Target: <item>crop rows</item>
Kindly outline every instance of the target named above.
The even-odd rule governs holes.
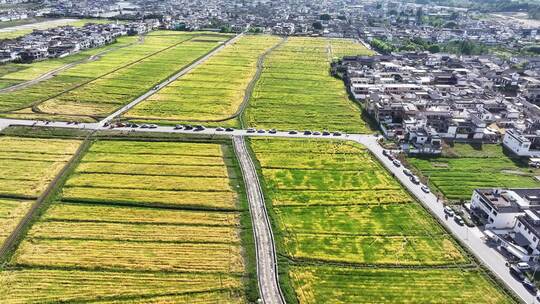
[[[32,227],[10,260],[7,269],[0,273],[0,280],[16,287],[5,295],[6,302],[29,302],[48,299],[52,302],[91,301],[143,303],[187,301],[192,303],[211,301],[222,303],[245,303],[245,262],[242,246],[239,208],[233,186],[237,181],[230,179],[222,145],[216,144],[161,142],[117,141],[109,140],[94,142],[68,179],[59,196]],[[29,294],[26,285],[39,285],[48,289],[37,294]],[[74,286],[65,286],[64,281],[73,282]],[[161,176],[160,171],[165,164],[167,168]],[[108,286],[123,285],[115,290]],[[208,167],[209,176],[204,176]],[[217,208],[227,211],[213,211]]]
[[[194,70],[182,77],[127,113],[127,117],[137,119],[172,121],[213,121],[226,120],[235,114],[239,108],[244,98],[246,88],[254,76],[257,69],[257,63],[260,56],[279,41],[279,38],[272,36],[244,36],[233,44],[229,45]]]
[[[445,273],[456,278],[456,287],[481,298],[480,288],[491,288],[500,299],[505,299],[481,273],[474,269],[469,272],[474,280],[461,276],[462,268],[469,269],[472,263],[456,243],[420,205],[414,201],[364,148],[356,144],[325,141],[286,139],[254,139],[250,143],[259,162],[272,218],[278,227],[275,231],[279,253],[286,257],[288,272],[295,294],[287,296],[290,302],[309,303],[418,302],[424,292],[423,280],[432,285],[427,288],[441,295],[447,293],[448,287],[438,287],[437,283],[429,278],[443,278]],[[409,280],[395,284],[378,275],[387,273],[389,277],[409,276]],[[450,292],[448,301],[459,302],[461,298]],[[371,270],[363,272],[357,269],[369,266]],[[436,270],[440,267],[448,267],[453,270]],[[385,291],[387,283],[394,291]],[[403,295],[398,301],[394,297],[398,294]],[[377,287],[363,287],[370,284]],[[370,273],[374,277],[368,280]]]
[[[80,144],[79,140],[57,140],[26,138],[0,137],[0,196],[9,197],[37,198],[61,169],[70,159]]]
[[[357,42],[346,40],[315,38],[300,38],[296,37],[289,39],[282,45],[271,52],[266,58],[263,73],[255,88],[248,108],[244,118],[250,127],[262,128],[293,129],[302,130],[306,129],[319,130],[326,129],[360,133],[368,131],[366,124],[361,118],[361,110],[349,100],[342,81],[330,76],[330,63],[332,59],[332,46],[336,45],[339,49],[339,56],[350,51],[353,55],[370,53],[364,47]]]
[[[215,47],[226,39],[225,35],[212,35],[203,40],[198,40],[196,35],[179,33],[175,35],[159,35],[159,31],[146,36],[143,42],[120,48],[102,55],[98,60],[78,65],[60,73],[55,77],[24,89],[10,93],[3,93],[0,105],[0,110],[12,110],[35,104],[39,104],[37,108],[41,112],[64,115],[105,115],[146,92],[154,86]],[[118,42],[123,43],[127,40],[133,43],[133,37],[121,37]]]
[[[15,228],[30,208],[33,202],[29,200],[18,200],[0,199],[0,246],[4,241]]]
[[[427,269],[414,270],[410,269],[362,269],[331,267],[292,267],[291,274],[300,303],[512,303],[478,272],[473,270],[447,269],[443,270]]]
[[[448,149],[442,157],[433,157],[429,158],[413,157],[408,159],[409,163],[426,177],[433,186],[451,200],[469,200],[475,188],[491,188],[495,187],[516,188],[539,187],[540,183],[535,177],[540,171],[532,174],[528,170],[527,164],[515,159],[510,158],[503,153],[503,148],[499,145],[484,145],[479,151],[466,144],[457,144]]]

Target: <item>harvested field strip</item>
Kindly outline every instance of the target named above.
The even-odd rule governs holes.
[[[11,262],[12,266],[33,266],[44,267],[48,266],[74,268],[95,269],[115,269],[161,271],[233,273],[243,274],[244,268],[239,246],[231,244],[196,244],[182,243],[178,244],[157,242],[138,242],[79,240],[61,240],[29,239],[22,243],[13,257]]]
[[[216,212],[200,211],[178,210],[167,210],[137,207],[111,206],[82,204],[54,203],[42,217],[42,221],[81,221],[104,222],[129,223],[140,224],[138,223],[158,224],[181,225],[220,226],[235,227],[239,224],[239,214],[235,212]]]
[[[126,241],[149,242],[190,243],[210,243],[239,244],[240,240],[236,230],[239,227],[229,226],[222,227],[212,226],[199,226],[161,224],[163,225],[148,224],[113,223],[93,222],[76,222],[44,221],[34,225],[31,232],[27,237],[42,239],[56,239],[105,240]],[[107,231],[106,235],[102,231]]]
[[[181,303],[200,304],[216,303],[221,304],[231,304],[246,303],[247,301],[241,291],[232,291],[213,291],[198,293],[190,293],[181,295],[159,296],[145,297],[143,298],[139,297],[135,298],[99,301],[93,303],[106,304],[117,304],[121,303],[138,304],[136,303],[145,304]]]
[[[118,155],[103,153],[96,153],[90,152],[85,155],[84,162],[105,162],[118,163],[141,164],[155,164],[178,165],[210,165],[223,166],[224,162],[222,157],[215,156],[200,156],[172,155],[162,154],[164,155],[154,154],[126,154]]]
[[[212,177],[227,178],[228,176],[227,169],[222,166],[202,166],[190,165],[186,166],[182,165],[168,165],[146,164],[130,164],[95,162],[85,162],[78,165],[76,172],[79,173],[99,173],[114,174],[143,175],[175,176],[196,177]]]
[[[66,187],[84,187],[107,188],[133,189],[154,190],[179,191],[197,191],[220,192],[228,192],[232,191],[227,178],[186,177],[180,176],[138,176],[111,174],[98,174],[86,173],[84,174],[74,174],[66,184]]]
[[[0,199],[0,247],[7,237],[8,237],[31,207],[33,201],[27,200],[14,200]]]
[[[12,304],[17,303],[69,302],[100,301],[110,301],[117,304],[116,299],[134,300],[147,298],[170,297],[174,299],[182,299],[181,294],[207,292],[240,290],[242,286],[242,278],[228,275],[206,274],[174,273],[114,272],[67,270],[22,269],[24,270],[5,270],[0,273],[0,302]]]
[[[231,118],[236,114],[245,98],[246,88],[256,74],[259,57],[277,43],[281,39],[273,36],[256,36],[246,35],[224,49],[203,64],[174,82],[127,113],[127,117],[139,120],[147,118],[154,119],[189,121],[219,121]]]
[[[91,152],[95,152],[121,154],[147,154],[170,155],[188,155],[211,156],[218,156],[222,158],[223,154],[219,145],[214,144],[198,143],[195,146],[193,143],[171,142],[142,142],[120,141],[107,141],[107,144],[97,144],[92,146],[89,150]]]
[[[509,299],[480,273],[474,270],[457,270],[453,269],[439,270],[381,269],[362,269],[334,267],[296,267],[291,267],[290,273],[300,303],[329,303],[333,302],[346,303],[487,303],[513,303]]]
[[[401,188],[394,189],[379,189],[376,191],[330,191],[326,190],[322,191],[306,191],[294,190],[290,191],[269,189],[268,194],[271,197],[273,206],[301,206],[334,205],[338,206],[349,205],[372,205],[395,204],[408,203],[412,201],[411,197],[405,193]]]
[[[205,192],[175,191],[153,190],[125,189],[78,187],[68,187],[63,189],[63,198],[68,201],[87,202],[92,203],[125,204],[134,205],[176,207],[203,209],[236,210],[237,195],[233,192]]]

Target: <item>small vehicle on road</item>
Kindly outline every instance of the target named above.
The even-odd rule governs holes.
[[[205,127],[201,125],[197,125],[196,127],[195,125],[194,131],[201,131],[205,130]]]
[[[149,128],[150,126],[147,124],[142,124],[140,127],[140,128],[145,129]]]
[[[266,133],[266,130],[262,129],[260,129],[256,132],[260,134]]]
[[[193,126],[189,125],[185,125],[184,128],[184,130],[193,130]]]
[[[334,131],[333,136],[340,136],[343,134],[340,132],[335,132]]]
[[[247,131],[247,133],[254,133],[257,131],[253,128],[248,128]]]
[[[458,225],[463,226],[464,224],[464,222],[462,218],[460,217],[462,216],[456,215],[454,216],[454,220]]]
[[[330,134],[330,132],[325,130],[325,131],[322,132],[322,135],[325,136],[329,136]]]
[[[516,264],[516,267],[522,271],[527,271],[531,269],[532,268],[528,263],[524,262],[520,262]]]
[[[394,166],[399,167],[401,167],[401,162],[399,160],[395,159],[393,161]]]
[[[152,124],[151,125],[150,123],[149,128],[152,129],[158,128],[158,125]]]
[[[217,126],[216,131],[221,132],[225,130],[223,127],[218,127]]]
[[[224,130],[227,132],[233,132],[234,130],[235,129],[229,127]]]
[[[314,135],[318,136],[321,135],[321,133],[317,131],[313,132],[313,136]]]
[[[176,130],[180,130],[183,129],[183,126],[181,125],[177,125],[173,128]]]
[[[448,207],[450,206],[445,206],[444,208],[444,212],[447,216],[452,217],[456,214],[455,213],[452,208]]]
[[[382,154],[385,156],[388,156],[389,155],[389,151],[384,149],[383,150]]]
[[[537,289],[534,283],[533,283],[528,279],[527,278],[523,280],[522,283],[525,288],[528,291],[533,294],[536,294],[537,290]]]
[[[271,134],[276,134],[277,132],[277,130],[275,129],[271,129],[267,132]]]
[[[410,179],[413,184],[419,185],[420,183],[420,181],[418,177],[414,175],[413,175],[409,177],[411,178]]]
[[[429,187],[425,186],[427,185],[423,185],[422,184],[421,189],[424,193],[430,193],[430,191]]]
[[[307,130],[302,133],[305,135],[312,135],[312,131]]]
[[[512,276],[518,280],[521,281],[525,278],[523,272],[518,268],[514,265],[512,265],[509,267],[509,271]]]
[[[409,170],[405,168],[404,170],[403,168],[403,172],[406,176],[410,176],[408,177],[412,176],[412,172]]]
[[[294,130],[292,130],[287,133],[293,135],[299,134],[298,133],[298,132]]]

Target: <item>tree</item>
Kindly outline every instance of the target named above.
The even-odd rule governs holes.
[[[317,21],[318,22],[314,22],[312,25],[314,29],[318,30],[322,30],[323,28],[323,26],[321,22]]]
[[[434,45],[430,45],[428,48],[428,51],[431,53],[439,53],[440,51],[440,46],[435,44]]]

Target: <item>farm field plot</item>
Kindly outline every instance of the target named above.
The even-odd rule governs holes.
[[[450,269],[441,270],[429,269],[416,270],[408,269],[358,269],[342,267],[295,267],[291,268],[290,272],[300,303],[450,303],[513,303],[479,272],[472,270]]]
[[[478,148],[467,144],[454,144],[454,146],[447,148],[441,157],[424,158],[420,157],[411,157],[406,160],[427,179],[431,185],[439,191],[448,199],[454,201],[469,200],[474,189],[479,188],[505,187],[510,188],[540,187],[540,182],[533,176],[540,175],[540,170],[530,170],[525,162],[506,156],[501,145],[484,145]]]
[[[35,199],[41,194],[62,168],[72,157],[79,146],[81,142],[77,140],[44,139],[30,138],[0,137],[0,197]]]
[[[146,36],[142,42],[114,50],[103,55],[97,60],[77,65],[60,73],[56,77],[17,91],[2,94],[2,102],[0,102],[0,110],[7,111],[16,111],[32,105],[35,113],[61,115],[74,115],[103,116],[147,91],[160,82],[211,50],[230,36],[217,34],[194,34],[178,33],[174,35],[161,35],[157,32]],[[134,37],[120,37],[119,42],[124,44],[127,40],[131,41]]]
[[[460,273],[462,269],[476,269],[463,250],[441,226],[417,203],[400,186],[369,153],[360,145],[335,141],[322,141],[299,139],[279,139],[251,138],[250,145],[259,163],[265,187],[265,193],[275,227],[278,252],[284,257],[281,263],[285,264],[295,295],[288,295],[289,301],[303,303],[349,303],[378,302],[376,297],[369,301],[360,298],[359,292],[363,277],[355,273],[355,268],[368,266],[379,271],[391,271],[397,274],[403,269],[424,269],[425,273],[444,277],[437,272]],[[313,270],[307,265],[343,265],[340,275],[333,276]],[[423,287],[407,284],[410,293],[402,292],[403,296],[400,302],[415,303],[416,293],[422,294]],[[476,273],[490,288],[496,288],[480,273]],[[444,293],[447,287],[441,287],[434,292]],[[378,284],[385,285],[383,278],[376,278]],[[449,266],[447,270],[439,270],[438,266]],[[331,293],[326,297],[318,291]],[[347,280],[346,284],[341,289],[342,280]],[[475,296],[480,296],[479,290],[474,290]],[[311,271],[297,271],[305,267]],[[335,295],[332,290],[332,286],[336,286]],[[384,300],[384,293],[379,296]]]
[[[371,53],[360,44],[351,40],[328,39],[318,38],[296,38],[288,38],[287,42],[274,50],[267,56],[261,77],[256,86],[244,117],[248,126],[267,129],[274,128],[285,130],[291,129],[302,130],[308,129],[315,130],[339,130],[348,132],[361,133],[368,132],[368,127],[362,119],[360,108],[349,100],[343,83],[330,75],[330,63],[333,58],[332,47],[335,46],[337,55],[351,54],[358,55]]]
[[[93,144],[63,189],[63,199],[71,201],[97,201],[121,204],[136,204],[140,205],[222,209],[227,210],[236,210],[237,195],[231,187],[226,165],[221,146],[216,144],[166,143],[155,143],[139,142],[103,141]],[[164,166],[168,166],[163,175],[159,174]],[[208,175],[204,174],[208,168]]]
[[[94,142],[68,178],[56,199],[32,226],[0,275],[0,280],[12,282],[18,288],[8,291],[6,298],[16,302],[34,301],[38,296],[27,293],[24,283],[41,285],[49,290],[41,295],[52,301],[102,301],[106,303],[129,303],[196,302],[242,303],[247,302],[246,258],[244,253],[241,222],[242,210],[235,190],[238,180],[229,173],[232,162],[226,158],[228,146],[220,144],[177,142],[154,142],[104,140]],[[126,200],[120,193],[130,191],[137,195]],[[61,281],[78,282],[72,291]],[[167,193],[160,202],[155,201],[161,191]],[[120,281],[123,288],[108,288]],[[159,172],[164,164],[168,167],[163,176]],[[99,283],[89,281],[86,277],[104,281]],[[213,197],[204,196],[208,192],[215,192]],[[157,281],[146,285],[152,277]],[[210,175],[204,176],[207,167]],[[167,163],[161,156],[168,156]],[[105,160],[99,155],[108,155]]]
[[[229,45],[207,61],[189,73],[180,78],[127,113],[125,118],[133,120],[201,122],[214,122],[223,124],[223,120],[232,119],[242,103],[248,85],[255,75],[259,57],[273,46],[279,42],[280,38],[273,36],[244,36],[233,44]]]
[[[29,200],[20,200],[0,199],[0,245],[1,245],[18,224],[31,207],[33,201]]]

